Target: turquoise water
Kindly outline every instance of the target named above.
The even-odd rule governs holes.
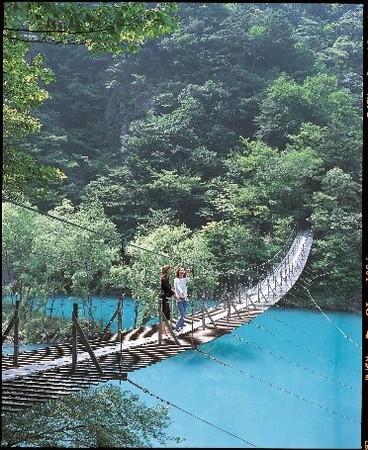
[[[206,354],[191,350],[130,374],[127,378],[147,390],[146,394],[128,382],[121,382],[121,388],[138,394],[147,405],[168,404],[172,423],[168,430],[169,434],[187,438],[183,443],[170,443],[168,447],[207,448],[213,447],[234,448],[279,448],[348,449],[361,448],[360,432],[361,400],[361,351],[353,342],[361,346],[361,316],[347,313],[328,313],[331,323],[320,312],[282,309],[273,307],[250,323],[236,329],[230,334],[198,347]]]
[[[274,306],[248,324],[238,328],[228,335],[150,366],[129,374],[128,379],[143,388],[145,392],[126,381],[119,383],[122,389],[139,394],[141,400],[150,406],[157,404],[168,405],[172,423],[167,430],[170,435],[184,437],[185,441],[181,443],[170,442],[167,447],[198,448],[277,448],[350,449],[361,448],[360,423],[362,402],[361,389],[362,358],[361,353],[362,319],[360,315],[348,313],[326,312],[329,320],[320,312],[281,308]],[[108,320],[116,309],[116,299],[108,298],[102,303],[95,303],[95,313],[101,310],[101,316]],[[124,301],[124,324],[131,316],[134,301]]]
[[[50,299],[43,305],[37,305],[37,301],[34,302],[34,309],[40,311],[49,316],[66,318],[71,320],[73,309],[73,303],[77,303],[78,307],[78,319],[87,319],[91,317],[97,321],[101,320],[106,325],[113,316],[117,309],[118,305],[118,298],[111,296],[98,297],[94,296],[89,300],[85,300],[68,297],[57,296],[54,300]],[[130,297],[124,297],[123,302],[122,316],[124,329],[128,329],[133,327],[135,314],[135,301]],[[110,331],[116,333],[118,330],[118,321],[116,316],[110,327]],[[146,325],[157,324],[157,317],[153,316]],[[200,309],[200,303],[196,301],[193,304],[194,312]],[[11,297],[3,297],[3,304],[12,302]],[[209,307],[214,305],[215,301],[206,300],[205,304]],[[191,312],[192,301],[187,312]],[[177,309],[174,307],[175,315]],[[13,304],[15,305],[14,299]]]
[[[23,352],[35,350],[47,347],[47,344],[43,344],[39,343],[41,344],[20,344],[19,347],[19,352]],[[5,355],[13,354],[14,352],[14,345],[10,343],[7,343],[2,345],[2,354]]]

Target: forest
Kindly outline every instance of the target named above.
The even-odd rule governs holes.
[[[127,291],[136,304],[135,327],[143,325],[156,314],[161,265],[190,267],[194,276],[189,293],[193,302],[207,295],[210,299],[221,300],[223,282],[236,289],[236,280],[259,276],[258,268],[288,246],[294,230],[311,228],[314,239],[308,263],[297,286],[279,302],[288,307],[361,312],[363,96],[363,4],[330,3],[279,3],[3,2],[3,84],[2,311],[3,333],[14,311],[13,299],[21,299],[20,342],[46,342],[70,336],[70,319],[55,322],[42,311],[48,300],[71,296],[87,302],[93,296],[120,296]],[[149,407],[118,387],[106,386],[102,389],[86,390],[21,412],[2,416],[2,446],[10,447],[133,448],[151,447],[153,437],[162,445],[183,440],[167,433],[170,416],[166,403]],[[83,329],[99,325],[81,322]],[[101,331],[89,328],[89,334]]]
[[[154,9],[149,9],[151,28],[135,21],[141,10],[127,20],[136,27],[123,46],[111,30],[120,24],[107,24],[105,31],[92,30],[93,39],[84,40],[75,32],[73,39],[52,27],[63,25],[70,31],[77,26],[104,28],[100,18],[79,16],[63,4],[24,2],[30,5],[43,5],[29,18],[18,3],[8,2],[5,17],[4,61],[3,210],[2,226],[3,296],[21,291],[23,302],[64,294],[86,298],[90,295],[112,295],[127,289],[140,305],[138,317],[141,324],[155,312],[161,264],[184,264],[195,269],[192,297],[199,297],[204,290],[215,292],[220,273],[243,273],[250,267],[261,263],[277,253],[295,227],[312,226],[314,241],[308,267],[311,291],[322,308],[349,311],[361,311],[362,74],[363,9],[361,4],[279,3],[161,3],[153,20]],[[288,305],[313,307],[301,290],[288,299]],[[30,36],[20,28],[30,21]],[[43,39],[42,26],[50,36]]]

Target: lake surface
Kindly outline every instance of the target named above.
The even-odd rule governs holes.
[[[168,448],[275,448],[350,449],[361,448],[361,412],[362,402],[361,391],[362,351],[362,319],[360,315],[350,313],[326,312],[328,320],[321,312],[282,308],[273,306],[250,323],[236,329],[232,333],[200,346],[195,350],[189,350],[158,363],[131,373],[127,378],[147,391],[142,390],[128,382],[110,381],[123,389],[139,395],[140,399],[149,406],[160,404],[168,405],[172,422],[167,431],[171,435],[183,437],[185,441],[181,443],[169,442]],[[108,320],[116,307],[116,299],[104,299],[108,312],[101,310],[102,315]],[[133,303],[124,301],[124,308],[133,308]],[[124,320],[128,321],[129,313],[124,311]]]
[[[139,394],[141,400],[149,406],[168,402],[172,423],[168,430],[171,435],[185,437],[186,441],[178,444],[170,442],[169,447],[204,448],[218,447],[229,448],[279,448],[348,449],[361,448],[361,350],[355,343],[361,347],[361,315],[345,313],[328,313],[331,322],[319,312],[287,309],[273,307],[249,323],[236,329],[230,334],[198,347],[200,351],[190,350],[128,375],[129,379],[146,389],[146,394],[127,381],[120,384],[122,389]],[[336,327],[344,331],[345,337]]]
[[[118,297],[110,296],[99,297],[94,295],[89,300],[70,297],[55,296],[55,299],[49,299],[44,305],[34,300],[34,310],[40,311],[49,316],[66,318],[71,320],[73,309],[73,303],[77,303],[78,307],[78,319],[84,319],[92,318],[96,321],[101,321],[106,325],[113,316],[117,309],[118,305]],[[135,300],[130,297],[123,297],[122,310],[123,329],[129,329],[133,327],[135,314]],[[194,312],[199,311],[201,306],[199,301],[194,301],[189,304],[187,312],[190,313],[192,305]],[[110,331],[114,333],[118,332],[118,322],[116,316],[110,327]],[[8,303],[15,305],[15,300],[8,296],[3,298],[3,304]],[[157,317],[153,316],[146,325],[157,324]],[[215,302],[207,299],[205,303],[207,307],[215,306]],[[173,304],[174,317],[177,317],[177,310],[174,301]]]

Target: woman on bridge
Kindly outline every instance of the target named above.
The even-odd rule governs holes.
[[[171,319],[171,312],[169,303],[168,299],[174,295],[175,295],[175,291],[171,287],[170,280],[170,270],[171,270],[169,265],[163,265],[161,269],[161,291],[160,295],[161,301],[161,308],[164,315],[169,323]],[[160,325],[162,334],[168,335],[168,329],[166,325],[164,320],[161,320]]]
[[[185,317],[188,299],[187,288],[187,283],[189,280],[186,276],[186,270],[183,268],[178,268],[176,271],[176,276],[174,280],[174,288],[177,300],[177,306],[179,311],[180,317],[176,324],[175,331],[181,331],[184,326],[185,326],[184,321],[184,317]]]

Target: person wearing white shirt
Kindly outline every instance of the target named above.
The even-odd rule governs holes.
[[[176,268],[174,283],[174,289],[177,301],[177,305],[179,312],[180,316],[176,324],[175,329],[177,331],[181,331],[184,326],[184,319],[186,311],[188,299],[187,286],[188,279],[186,276],[186,270],[180,266],[177,270]]]

